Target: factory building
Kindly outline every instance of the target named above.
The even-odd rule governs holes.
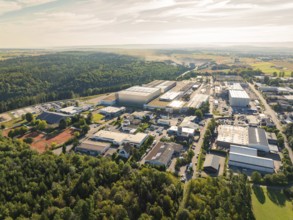
[[[75,148],[75,151],[80,153],[87,154],[93,156],[95,156],[103,154],[109,149],[111,145],[110,143],[94,141],[90,140],[85,140],[79,145]]]
[[[174,154],[178,154],[177,155],[183,150],[183,146],[179,144],[174,143],[158,142],[149,154],[146,156],[145,161],[146,164],[149,164],[153,166],[159,166],[166,167],[166,168],[170,165],[171,161],[172,158]]]
[[[118,101],[119,105],[134,106],[142,107],[145,104],[149,102],[157,97],[161,94],[161,89],[159,88],[155,88],[138,86],[134,86],[124,90],[123,90],[117,93],[118,95]]]
[[[259,150],[259,151],[268,153],[270,150],[268,141],[264,129],[253,127],[245,127],[229,125],[222,125],[218,126],[218,136],[216,140],[217,145],[221,147],[228,148],[232,145],[236,145],[241,146],[253,148]]]
[[[164,93],[168,91],[172,88],[176,86],[176,81],[168,81],[160,80],[156,80],[154,81],[153,81],[147,84],[143,85],[144,87],[159,88],[162,94],[163,93]]]
[[[274,173],[274,162],[272,159],[260,157],[257,156],[257,151],[256,149],[238,146],[231,146],[229,156],[229,160],[228,165],[231,166],[241,167],[242,168],[254,170],[261,172],[268,173]]]
[[[99,110],[99,113],[103,114],[103,115],[112,117],[116,116],[115,117],[120,115],[124,113],[126,109],[125,107],[115,107],[110,106],[103,108]]]
[[[208,101],[209,97],[208,95],[202,94],[197,94],[187,103],[186,107],[189,108],[200,108],[204,103]]]
[[[168,92],[167,92],[160,97],[159,100],[161,101],[165,101],[170,102],[176,99],[177,98],[179,98],[182,94],[182,92],[176,92],[170,91]]]
[[[137,147],[139,148],[144,142],[147,139],[148,135],[143,133],[131,134],[121,133],[117,132],[113,132],[104,130],[101,130],[94,134],[95,135],[91,138],[94,140],[99,141],[103,141],[112,143],[115,145],[129,144],[135,147]]]
[[[250,99],[249,95],[243,90],[229,90],[229,102],[232,107],[247,107],[249,105]]]

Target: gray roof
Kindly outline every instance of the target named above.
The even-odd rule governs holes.
[[[257,156],[257,149],[246,147],[239,146],[235,145],[231,145],[230,148],[230,153],[237,153],[249,155],[253,156]]]
[[[205,160],[205,161],[203,166],[206,167],[211,167],[217,170],[218,170],[219,166],[220,157],[219,159],[219,157],[212,154],[207,154]]]
[[[274,163],[272,159],[255,156],[247,155],[243,154],[235,153],[230,152],[229,161],[229,162],[232,161],[245,164],[251,165],[268,168],[274,169]]]
[[[182,145],[176,144],[174,143],[158,142],[153,149],[147,156],[145,159],[146,162],[151,161],[157,161],[166,166],[167,166],[170,157],[172,157],[173,153],[176,152],[177,152],[183,149]]]
[[[66,118],[69,117],[68,115],[60,113],[53,112],[49,112],[46,111],[42,112],[38,117],[37,115],[37,119],[44,120],[49,124],[59,124],[59,123],[61,120]]]
[[[258,128],[250,127],[249,126],[248,131],[249,144],[254,144],[268,146],[268,142],[266,134],[264,129]]]

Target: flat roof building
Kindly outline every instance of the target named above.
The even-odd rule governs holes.
[[[144,142],[147,139],[148,135],[143,133],[130,134],[115,132],[103,130],[101,130],[99,131],[93,135],[92,139],[99,141],[104,141],[112,143],[116,145],[129,144],[131,145],[139,148]]]
[[[209,95],[201,94],[196,94],[186,105],[186,107],[191,108],[200,108],[203,104],[204,103],[208,101],[209,97]]]
[[[176,92],[171,91],[167,92],[161,96],[160,96],[159,100],[162,101],[166,101],[168,102],[172,101],[182,95],[182,92]]]
[[[110,106],[103,108],[99,110],[100,113],[107,116],[118,116],[125,112],[126,108],[124,107],[115,107]]]
[[[229,90],[229,101],[231,106],[240,107],[247,107],[249,105],[250,99],[249,95],[243,90]]]
[[[90,140],[85,140],[79,145],[75,148],[75,151],[78,152],[90,155],[95,156],[103,154],[109,149],[111,145],[110,143],[94,141]]]
[[[271,159],[267,158],[259,157],[255,155],[255,151],[249,150],[245,148],[239,146],[235,146],[232,148],[232,152],[230,149],[229,158],[229,163],[228,161],[229,166],[234,166],[258,171],[268,173],[274,173],[274,161]]]
[[[162,93],[161,92],[160,88],[155,88],[138,86],[134,86],[124,90],[123,90],[117,93],[118,95],[118,102],[120,105],[133,106],[137,106],[141,107],[145,104],[149,102],[160,95]]]
[[[72,106],[68,106],[70,107],[63,108],[59,110],[59,112],[70,115],[74,115],[82,112],[82,109],[80,107]]]
[[[223,147],[229,148],[232,145],[244,146],[254,148],[260,151],[267,152],[269,152],[269,146],[267,138],[264,129],[253,127],[245,127],[229,125],[221,125],[219,126],[218,127],[218,136],[216,140],[217,145]]]

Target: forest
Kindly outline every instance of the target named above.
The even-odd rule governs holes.
[[[134,163],[125,163],[121,161],[114,161],[110,158],[94,157],[72,153],[59,156],[54,155],[50,152],[39,154],[29,149],[28,145],[18,139],[5,138],[0,135],[0,219],[21,219],[26,218],[35,219],[134,219],[252,219],[250,192],[245,175],[234,176],[229,179],[219,178],[196,179],[191,181],[185,193],[187,201],[183,209],[179,208],[183,197],[183,184],[171,173],[159,171],[149,167],[141,167]]]
[[[21,57],[0,61],[0,112],[2,112],[17,108],[42,102],[73,98],[79,96],[85,96],[116,91],[135,85],[146,83],[155,79],[174,79],[188,69],[180,65],[176,66],[161,62],[150,62],[134,57],[109,53],[93,52],[61,52],[52,54],[37,56],[25,57]]]

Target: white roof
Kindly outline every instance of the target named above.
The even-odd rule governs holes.
[[[68,114],[75,114],[76,113],[81,109],[75,106],[68,106],[70,107],[63,108],[58,111],[64,112]]]
[[[229,90],[243,90],[243,89],[240,83],[234,83],[231,85],[229,85]]]
[[[274,163],[272,159],[265,158],[261,157],[248,155],[237,153],[231,153],[230,151],[229,161],[233,161],[241,163],[253,165],[263,167],[270,168],[274,169]]]
[[[119,94],[125,94],[134,95],[147,96],[153,93],[155,93],[161,90],[160,89],[160,88],[145,87],[139,86],[134,86],[132,87],[131,87],[125,90],[120,91]]]
[[[249,99],[249,95],[244,91],[240,90],[229,90],[229,93],[232,98],[238,98]]]
[[[148,135],[143,133],[131,134],[122,133],[109,131],[103,130],[101,130],[94,134],[95,137],[98,137],[107,139],[112,140],[118,143],[127,142],[137,143],[141,143]]]
[[[225,142],[237,145],[248,145],[249,141],[248,136],[248,131],[247,127],[236,126],[230,125],[221,125],[219,126],[218,127],[218,134],[217,141]]]
[[[208,101],[209,96],[204,94],[197,94],[188,102],[187,107],[199,108],[204,102]]]
[[[101,109],[100,108],[100,112],[113,113],[115,113],[125,110],[125,107],[119,107],[121,108],[109,106]]]
[[[168,91],[170,92],[166,92],[165,94],[160,97],[160,100],[173,100],[178,97],[181,93],[182,92],[176,92]]]
[[[245,147],[233,145],[231,145],[230,148],[230,153],[237,153],[253,156],[257,156],[257,149]]]
[[[185,102],[184,101],[180,101],[174,100],[176,101],[172,101],[168,106],[168,107],[175,108],[182,108],[184,106]]]

